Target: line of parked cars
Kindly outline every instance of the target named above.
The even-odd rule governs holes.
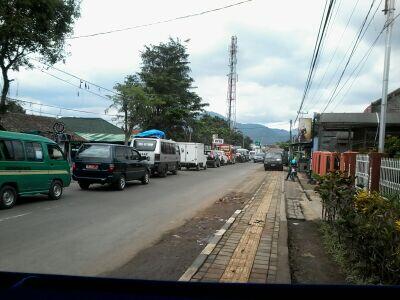
[[[108,184],[118,190],[124,189],[128,181],[137,180],[144,184],[148,184],[152,175],[157,174],[161,177],[165,177],[169,173],[176,175],[181,168],[207,169],[207,166],[218,167],[233,163],[223,150],[213,150],[205,151],[203,143],[178,143],[174,141],[160,138],[134,138],[129,146],[113,144],[93,143],[83,143],[76,153],[72,167],[59,146],[53,141],[42,136],[10,132],[0,131],[0,208],[10,208],[15,205],[18,197],[39,194],[46,194],[51,199],[58,199],[62,196],[64,188],[70,186],[71,178],[77,182],[82,190],[87,190],[93,184]]]

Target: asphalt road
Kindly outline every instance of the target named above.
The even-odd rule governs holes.
[[[111,271],[127,262],[139,251],[151,245],[165,232],[179,226],[231,189],[247,176],[257,169],[262,168],[262,164],[247,163],[198,171],[180,171],[177,176],[169,175],[165,178],[151,178],[150,184],[145,186],[135,182],[129,183],[124,191],[115,191],[107,187],[95,186],[88,191],[82,191],[75,183],[65,190],[62,198],[57,201],[51,201],[42,196],[21,199],[13,209],[0,211],[0,271],[10,271],[78,275],[97,275]]]

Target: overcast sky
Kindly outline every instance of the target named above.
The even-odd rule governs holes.
[[[244,4],[209,14],[160,25],[94,37],[69,40],[67,50],[70,54],[64,64],[60,63],[55,66],[110,89],[118,82],[122,82],[125,76],[140,71],[140,53],[145,45],[163,43],[170,37],[186,40],[191,63],[192,73],[198,93],[209,106],[208,110],[226,115],[226,103],[228,63],[228,48],[232,34],[238,38],[238,50],[237,121],[244,123],[259,123],[271,127],[288,129],[289,120],[295,118],[303,92],[315,41],[325,2],[321,0],[293,1],[254,0]],[[81,35],[138,25],[194,13],[235,3],[241,0],[197,1],[191,0],[147,1],[125,0],[82,0],[81,17],[76,23],[74,35]],[[342,59],[354,40],[371,3],[366,0],[360,0],[346,30],[346,24],[357,0],[338,0],[310,93],[305,103],[305,112],[318,112],[323,109],[331,94],[347,58]],[[383,0],[375,17],[349,65],[342,82],[349,81],[325,112],[362,112],[370,102],[379,98],[381,94],[384,50],[384,33],[360,72],[355,72],[352,78],[347,77],[367,51],[384,25]],[[12,85],[10,96],[47,104],[101,113],[107,108],[110,102],[67,84],[37,70],[23,70],[11,76],[17,80]],[[394,23],[389,90],[400,88],[400,17]],[[97,116],[32,105],[25,107],[29,110],[39,111],[68,116]],[[78,86],[80,81],[51,69],[47,71]],[[105,96],[110,93],[90,86],[90,90]],[[395,16],[400,12],[397,0]],[[376,0],[372,13],[380,2]],[[110,121],[110,116],[101,116]]]

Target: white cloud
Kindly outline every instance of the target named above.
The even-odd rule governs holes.
[[[319,0],[281,2],[256,0],[240,6],[189,19],[97,37],[69,40],[69,56],[65,65],[57,63],[58,67],[109,88],[123,80],[125,75],[137,72],[140,67],[140,53],[145,45],[163,43],[170,37],[190,40],[187,44],[197,91],[204,101],[210,103],[209,110],[225,115],[228,65],[228,45],[232,35],[238,35],[238,66],[239,80],[237,88],[237,120],[241,122],[251,122],[286,128],[288,120],[295,117],[302,95],[324,3]],[[219,0],[187,1],[180,0],[162,1],[116,0],[112,1],[84,0],[82,4],[82,15],[75,25],[75,36],[154,22],[234,3],[236,0]],[[336,48],[336,52],[325,78],[316,94],[315,105],[310,105],[310,97],[306,102],[306,107],[311,113],[328,99],[342,67],[328,86],[329,81],[357,33],[370,4],[361,0],[343,37],[341,37],[355,1],[341,1],[341,6],[329,30],[326,43],[310,94],[312,96]],[[108,105],[108,101],[83,92],[77,98],[77,89],[44,74],[39,71],[24,70],[15,75],[18,79],[20,96],[45,103],[103,112]],[[362,111],[371,101],[380,97],[381,89],[383,53],[382,38],[368,60],[355,84],[335,111]],[[400,87],[400,28],[398,20],[393,33],[392,63],[389,89]],[[359,47],[349,67],[350,72],[368,48],[382,27],[385,16],[378,10],[375,19]],[[50,70],[54,74],[77,84],[77,80]],[[14,82],[12,89],[17,90]],[[344,95],[339,93],[338,100]],[[330,109],[336,106],[335,101]],[[342,79],[346,80],[349,73]]]

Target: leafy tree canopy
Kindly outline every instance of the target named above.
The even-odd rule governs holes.
[[[146,95],[143,85],[139,81],[138,77],[134,75],[128,75],[123,84],[117,83],[114,87],[117,93],[111,97],[113,103],[109,108],[116,108],[120,114],[117,119],[122,119],[124,134],[125,132],[125,142],[128,142],[134,128],[140,126],[150,117],[149,112],[151,104],[151,98]]]
[[[80,0],[2,0],[0,3],[0,66],[4,83],[1,96],[0,109],[3,113],[6,109],[6,97],[9,89],[9,85],[12,80],[8,76],[9,69],[18,71],[20,67],[32,67],[28,55],[31,54],[39,54],[42,60],[48,63],[53,64],[65,57],[65,53],[64,49],[66,36],[71,33],[74,22],[79,16],[80,6]]]
[[[191,71],[189,65],[188,54],[185,46],[181,44],[179,40],[175,40],[171,38],[168,42],[157,45],[146,46],[144,51],[141,53],[142,63],[141,71],[138,74],[145,88],[146,92],[151,98],[151,106],[149,106],[151,118],[146,119],[142,125],[143,129],[157,128],[166,132],[167,136],[177,139],[183,137],[185,133],[185,128],[189,127],[207,104],[201,103],[201,99],[193,90],[192,84],[194,80],[190,75]]]
[[[290,140],[286,142],[277,142],[276,145],[280,147],[280,148],[285,150],[289,150],[290,144]]]
[[[385,152],[391,157],[400,158],[400,137],[394,136],[390,136],[386,138],[385,145]]]

